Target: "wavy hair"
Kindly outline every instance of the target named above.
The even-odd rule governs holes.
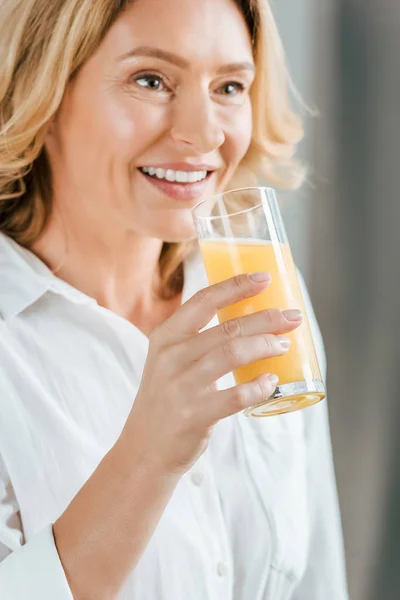
[[[121,13],[133,0],[2,0],[0,8],[0,231],[28,248],[37,240],[46,227],[52,209],[52,183],[51,172],[44,145],[47,126],[61,104],[67,85],[100,44],[109,29]],[[240,187],[250,185],[261,179],[273,185],[289,188],[298,187],[303,177],[302,168],[294,157],[296,146],[304,134],[301,121],[291,108],[289,97],[289,81],[282,44],[268,0],[234,0],[243,14],[250,32],[257,70],[251,93],[253,112],[253,132],[251,144],[228,187]],[[160,258],[160,270],[164,296],[168,297],[180,290],[182,283],[182,263],[191,245],[187,243],[164,243]]]

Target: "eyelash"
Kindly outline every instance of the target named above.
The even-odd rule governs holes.
[[[171,91],[166,84],[165,80],[163,76],[157,73],[151,72],[144,72],[146,73],[141,73],[136,75],[132,78],[135,83],[140,87],[143,89],[150,89],[143,86],[141,86],[138,82],[141,80],[159,80],[162,85],[168,89],[165,91]],[[160,90],[156,90],[154,91],[158,91]]]
[[[143,89],[160,93],[166,92],[169,93],[172,91],[166,83],[165,79],[162,75],[155,72],[146,72],[138,74],[131,78],[137,85]],[[219,90],[232,86],[236,89],[238,93],[233,95],[243,95],[246,90],[246,86],[240,82],[234,81],[229,81],[220,86]],[[138,82],[141,80],[148,80],[158,80],[165,89],[161,90],[153,90],[145,86],[141,86]],[[232,95],[229,94],[221,94],[228,97]]]
[[[242,83],[233,81],[231,81],[222,85],[219,89],[224,88],[231,86],[235,87],[240,94],[242,94],[244,93],[246,89],[244,85]]]

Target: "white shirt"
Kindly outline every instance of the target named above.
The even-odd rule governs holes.
[[[0,600],[73,600],[55,545],[51,527],[117,440],[134,402],[147,354],[148,340],[136,327],[53,275],[39,259],[0,233],[0,562]],[[209,448],[179,483],[137,567],[128,578],[117,600],[347,600],[340,520],[334,479],[326,402],[292,414],[263,419],[247,418],[240,414],[220,422],[213,433]],[[185,264],[184,302],[208,282],[199,255]],[[307,295],[306,300],[320,360],[324,368],[325,360],[321,339]],[[230,376],[221,381],[222,387],[234,384]]]

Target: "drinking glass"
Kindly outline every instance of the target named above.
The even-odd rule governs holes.
[[[264,373],[276,373],[280,381],[273,395],[245,411],[245,416],[264,417],[296,411],[317,403],[325,397],[326,393],[313,341],[298,277],[274,190],[266,187],[257,187],[229,191],[198,203],[193,210],[193,218],[209,283],[214,284],[239,274],[261,271],[268,271],[272,276],[272,283],[260,294],[219,310],[218,315],[220,323],[270,308],[287,309],[299,308],[304,316],[303,323],[294,331],[285,335],[291,339],[291,346],[288,354],[273,358],[263,359],[235,370],[233,374],[237,384],[245,384]]]

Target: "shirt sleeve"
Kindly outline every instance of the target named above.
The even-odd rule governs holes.
[[[332,600],[349,600],[347,585],[341,522],[335,477],[329,425],[328,408],[327,402],[324,400],[304,412],[307,450],[307,492],[311,533],[307,567],[304,575],[291,600],[317,599]],[[300,276],[304,298],[317,351],[320,355],[321,368],[325,372],[325,360],[321,336],[306,288]]]
[[[14,492],[3,462],[0,455],[0,600],[74,600],[71,592],[56,548],[51,525],[25,543],[23,536],[19,511]]]

